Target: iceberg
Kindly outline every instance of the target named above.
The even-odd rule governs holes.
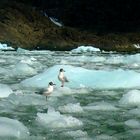
[[[49,82],[51,81],[56,84],[56,87],[60,87],[60,82],[58,79],[58,75],[60,68],[62,68],[66,71],[65,74],[70,82],[66,83],[65,85],[70,88],[79,88],[84,87],[96,89],[107,89],[126,88],[131,88],[140,87],[140,73],[136,72],[132,70],[125,70],[121,69],[113,70],[90,70],[80,67],[76,67],[69,65],[56,65],[54,66],[49,68],[44,72],[31,78],[23,80],[20,84],[24,87],[33,88],[46,88]]]
[[[11,137],[20,138],[24,138],[29,136],[29,131],[22,123],[17,120],[12,119],[4,117],[0,117],[0,137]]]
[[[80,46],[77,48],[72,50],[72,52],[76,53],[89,52],[96,52],[101,50],[98,48],[96,48],[92,46]]]
[[[3,84],[0,84],[0,98],[8,97],[9,95],[13,93],[12,89],[7,85]]]

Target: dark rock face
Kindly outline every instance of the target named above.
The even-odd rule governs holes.
[[[133,31],[139,28],[140,24],[139,23],[140,17],[137,21],[137,27],[136,24],[136,20],[139,16],[138,12],[135,16],[129,18],[132,18],[131,22],[129,22],[128,16],[126,11],[126,15],[122,12],[118,11],[111,13],[115,9],[111,6],[115,6],[116,10],[121,8],[118,8],[119,4],[115,5],[113,1],[107,0],[109,1],[104,2],[100,0],[97,3],[97,0],[91,0],[87,1],[83,0],[79,1],[79,0],[72,1],[72,0],[26,0],[12,0],[14,1],[6,0],[0,0],[0,42],[8,43],[16,48],[20,47],[31,50],[36,49],[63,50],[70,50],[80,45],[93,45],[98,47],[103,50],[112,51],[126,52],[137,51],[138,49],[134,48],[132,44],[136,44],[140,43],[140,32],[134,32],[128,33],[128,29]],[[42,13],[46,12],[49,16],[53,16],[63,21],[65,26],[63,27],[56,26],[51,20]],[[124,31],[127,30],[127,33],[120,33],[120,31]],[[127,0],[128,4],[134,4]],[[120,18],[120,13],[124,14]],[[124,20],[117,20],[122,18]],[[128,26],[126,26],[127,22],[129,26]],[[136,25],[134,26],[130,26],[131,25]],[[122,9],[124,8],[122,5]],[[112,7],[111,9],[108,7]]]
[[[31,0],[29,4],[31,4],[47,11],[48,15],[57,17],[58,18],[63,21],[65,25],[73,27],[78,27],[86,29],[95,30],[99,32],[130,32],[140,30],[140,14],[139,10],[140,4],[139,0],[134,0],[136,1],[130,0]],[[27,0],[21,0],[25,3],[29,3]]]

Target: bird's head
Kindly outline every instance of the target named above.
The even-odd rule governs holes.
[[[49,82],[49,83],[50,86],[57,85],[53,83],[54,82]]]
[[[60,72],[64,72],[66,71],[62,68],[61,67]]]

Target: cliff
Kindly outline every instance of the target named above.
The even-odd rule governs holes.
[[[60,27],[54,24],[46,15],[42,13],[40,9],[36,7],[34,7],[30,4],[27,4],[15,1],[10,2],[8,1],[4,1],[3,4],[1,0],[0,11],[0,42],[9,44],[16,48],[20,47],[31,50],[36,49],[62,50],[70,50],[78,46],[79,45],[93,45],[98,47],[104,50],[111,50],[127,52],[128,51],[140,51],[131,44],[140,43],[140,33],[123,33],[119,34],[113,33],[100,33],[95,31],[87,30],[86,31],[82,29],[78,28],[73,28],[66,26],[64,26]]]

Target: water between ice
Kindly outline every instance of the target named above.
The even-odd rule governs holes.
[[[128,55],[100,53],[100,52],[95,53],[90,51],[84,52],[61,52],[39,51],[25,51],[19,50],[16,52],[0,52],[0,130],[0,139],[10,139],[14,140],[18,139],[37,140],[60,140],[64,139],[75,140],[139,140],[140,136],[140,100],[139,102],[140,96],[140,54]],[[45,97],[36,92],[47,86],[49,81],[53,81],[57,84],[55,87],[54,92],[48,97],[47,102]],[[60,83],[57,78],[58,72],[62,67],[66,70],[65,74],[68,78],[70,82],[66,84],[64,88],[60,87]]]

